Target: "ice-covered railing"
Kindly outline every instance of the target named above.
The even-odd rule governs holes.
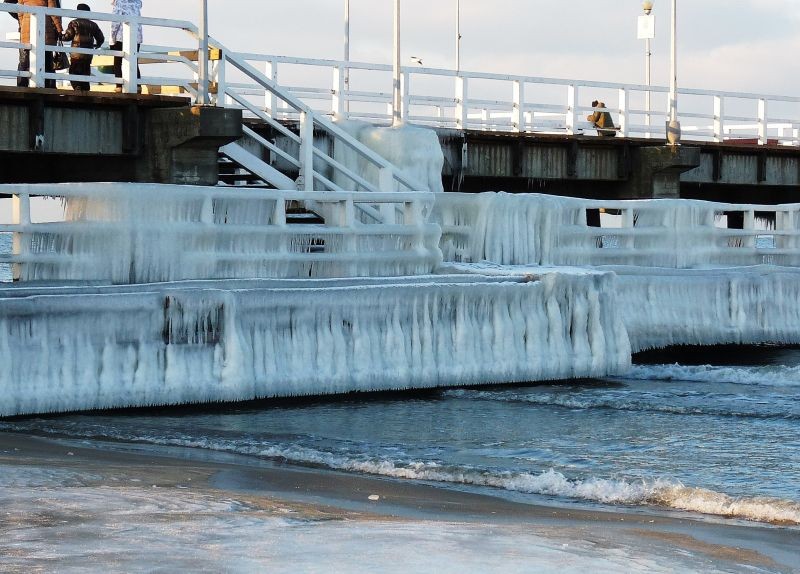
[[[429,273],[441,262],[440,227],[427,221],[433,202],[433,193],[315,193],[135,184],[65,184],[59,185],[4,185],[2,192],[13,196],[13,222],[9,225],[0,225],[0,232],[13,233],[13,255],[0,256],[0,261],[12,264],[16,280],[69,280],[108,281],[119,284],[198,279],[399,276]],[[31,197],[62,197],[65,216],[46,222],[32,222]],[[287,206],[312,202],[326,215],[324,224],[295,224],[287,222]],[[388,221],[398,209],[403,212],[402,222],[366,224],[358,220],[355,209],[360,205],[372,210],[375,203],[384,206]]]
[[[448,193],[438,196],[433,218],[443,226],[442,249],[446,261],[478,262],[486,260],[502,264],[562,265],[628,265],[671,268],[690,268],[768,264],[786,266],[800,266],[800,204],[780,205],[741,205],[685,200],[596,201],[532,194],[507,194],[503,193],[465,194]],[[599,219],[602,227],[593,227],[588,223]]]
[[[406,121],[438,128],[566,134],[593,133],[594,128],[585,118],[593,109],[590,103],[596,99],[605,102],[622,136],[663,139],[669,106],[668,87],[465,71],[408,66],[402,68],[402,118]],[[279,75],[292,94],[313,106],[317,111],[344,118],[389,123],[392,117],[392,65],[322,59],[299,58],[281,55],[239,54],[241,58],[264,69],[267,76],[277,83]],[[681,87],[679,116],[685,141],[710,141],[749,140],[763,145],[770,143],[800,145],[800,97],[746,93]],[[257,98],[280,119],[297,119],[297,113],[254,83],[241,82],[234,85],[239,92]],[[648,92],[652,96],[650,108],[645,105]]]

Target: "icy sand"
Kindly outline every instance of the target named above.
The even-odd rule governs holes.
[[[504,572],[540,571],[592,572],[792,572],[800,537],[797,531],[766,527],[745,527],[671,518],[643,513],[611,513],[520,504],[497,498],[424,485],[251,462],[235,456],[212,456],[187,449],[156,449],[149,447],[86,448],[80,444],[39,439],[13,434],[0,434],[0,554],[5,572],[45,570],[119,572],[165,570],[218,571],[325,572],[487,571],[501,567]]]

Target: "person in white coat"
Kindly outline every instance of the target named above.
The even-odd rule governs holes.
[[[141,16],[142,4],[142,0],[112,0],[113,13],[118,15],[137,16]],[[111,50],[123,51],[123,22],[114,22],[112,25],[112,39]],[[117,78],[122,78],[122,57],[114,57],[114,73]],[[137,33],[137,51],[143,42],[142,25],[139,23]],[[117,85],[117,91],[121,93],[122,87]],[[142,76],[137,66],[137,73],[139,78]]]

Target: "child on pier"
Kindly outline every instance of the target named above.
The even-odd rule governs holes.
[[[101,47],[105,40],[103,33],[95,22],[86,18],[79,18],[70,22],[63,36],[63,41],[71,41],[73,48],[93,49]],[[89,54],[76,54],[71,54],[69,71],[69,75],[87,76],[91,75],[91,65],[93,56]],[[72,80],[71,83],[74,90],[79,91],[90,91],[90,82]],[[86,4],[82,3],[77,6],[77,10],[84,11],[90,11],[90,7]]]

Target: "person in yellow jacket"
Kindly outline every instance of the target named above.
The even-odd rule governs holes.
[[[606,108],[605,104],[597,100],[594,100],[591,105],[596,110],[591,114],[587,116],[587,120],[589,120],[597,130],[598,135],[602,137],[616,137],[616,129],[611,114],[607,111],[601,111],[596,108]]]

